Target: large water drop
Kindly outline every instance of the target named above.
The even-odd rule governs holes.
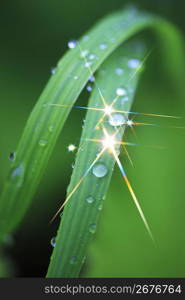
[[[108,172],[107,168],[104,164],[100,163],[97,163],[93,168],[93,169],[92,171],[95,176],[99,178],[104,177],[107,173]]]

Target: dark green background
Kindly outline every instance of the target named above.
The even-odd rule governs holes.
[[[162,127],[150,128],[137,128],[137,132],[139,144],[144,145],[129,149],[135,165],[134,170],[129,164],[124,156],[122,158],[131,181],[151,226],[158,248],[153,247],[118,171],[116,169],[102,215],[99,230],[90,248],[87,263],[83,272],[87,276],[118,276],[122,277],[135,276],[172,276],[176,277],[185,276],[185,241],[184,234],[185,224],[184,171],[185,163],[184,154],[185,144],[184,140],[185,134],[184,130],[170,128],[169,126],[184,126],[184,120],[156,119],[143,117],[137,120],[145,120],[158,123]],[[125,4],[134,2],[119,0],[96,0],[92,1],[82,0],[48,0],[22,1],[17,0],[0,3],[0,35],[1,39],[0,58],[0,99],[1,103],[0,116],[0,192],[10,163],[8,159],[9,153],[15,150],[18,141],[30,112],[50,76],[50,71],[67,49],[68,40],[79,37],[103,16],[118,9],[122,9]],[[57,222],[49,226],[49,221],[63,200],[72,169],[71,165],[74,159],[74,154],[68,153],[66,148],[69,143],[78,144],[84,114],[80,111],[73,111],[60,138],[32,206],[18,230],[11,240],[2,247],[0,261],[0,276],[45,276],[51,252],[50,239],[56,234]],[[177,91],[176,87],[165,72],[165,68],[158,50],[159,45],[148,32],[145,37],[150,40],[152,52],[147,62],[145,74],[141,81],[134,106],[134,110],[184,116],[185,110],[181,91]],[[159,14],[166,17],[178,26],[184,35],[185,25],[184,16],[185,2],[176,0],[134,1],[140,7]],[[88,95],[85,91],[81,96],[81,102],[86,104]],[[162,151],[146,145],[160,145],[166,147]],[[127,131],[128,140],[135,141],[135,137]]]

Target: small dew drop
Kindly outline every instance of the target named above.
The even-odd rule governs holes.
[[[89,40],[89,35],[88,37],[87,35],[83,37],[84,42],[85,41]]]
[[[56,237],[53,237],[50,242],[51,246],[54,247],[56,246]]]
[[[72,49],[76,48],[77,42],[76,40],[72,40],[68,42],[68,48]]]
[[[98,210],[101,211],[103,207],[103,206],[102,202],[98,207]]]
[[[126,123],[129,127],[132,127],[134,123],[131,119],[128,119]]]
[[[51,69],[51,74],[54,75],[56,73],[57,69],[56,67],[55,67]]]
[[[93,63],[88,61],[86,62],[85,62],[84,66],[85,68],[89,68],[92,64]]]
[[[141,62],[140,61],[139,59],[131,59],[129,60],[128,61],[128,67],[132,69],[135,69],[139,67]]]
[[[107,48],[107,45],[105,43],[101,43],[99,46],[100,49],[103,50]]]
[[[86,202],[90,204],[91,204],[96,200],[91,196],[90,196],[86,198]]]
[[[76,264],[77,262],[78,261],[76,256],[72,256],[70,259],[70,264]]]
[[[88,85],[86,88],[88,92],[91,92],[92,90],[92,86]]]
[[[15,152],[11,152],[9,155],[9,159],[10,161],[14,161],[15,157]]]
[[[118,113],[114,113],[116,114],[112,114],[109,119],[109,124],[112,126],[120,126],[124,124],[125,124],[125,118],[122,114]]]
[[[98,163],[93,167],[92,171],[95,176],[99,178],[104,177],[107,173],[108,172],[107,168],[104,164],[100,163]]]
[[[126,94],[126,90],[123,88],[117,88],[116,90],[116,94],[119,96],[127,95]]]
[[[120,154],[120,150],[118,149],[115,150],[117,155],[118,157]]]
[[[13,184],[15,184],[17,188],[20,188],[22,185],[24,181],[25,169],[25,167],[23,163],[20,164],[20,165],[16,167],[12,170],[11,169],[10,176],[11,177],[9,177]]]
[[[96,232],[96,224],[90,224],[89,228],[89,232],[93,234]]]
[[[89,50],[82,50],[80,56],[83,58],[87,56],[89,52]]]
[[[54,125],[50,125],[48,129],[50,133],[52,133],[54,129]]]
[[[89,56],[89,60],[94,60],[96,57],[96,55],[92,54],[90,55]]]
[[[82,264],[84,264],[86,260],[86,256],[84,256],[82,260]]]
[[[78,76],[74,76],[74,79],[77,80],[78,80],[79,77]]]
[[[126,102],[130,99],[126,96],[120,99],[121,106],[122,105],[126,104],[124,103]]]
[[[116,39],[115,38],[111,38],[111,43],[115,43]]]
[[[43,139],[42,138],[39,142],[39,146],[44,147],[47,145],[48,141]]]
[[[22,164],[21,165],[14,169],[12,173],[12,175],[13,179],[14,177],[18,177],[18,176],[22,175],[22,174],[24,170],[24,168]]]
[[[121,76],[124,72],[125,71],[121,68],[116,68],[115,73],[119,76]]]
[[[90,76],[89,79],[90,82],[94,82],[95,81],[95,77],[94,76]]]
[[[76,146],[74,144],[70,144],[70,146],[69,144],[67,148],[69,152],[72,152],[76,150]]]

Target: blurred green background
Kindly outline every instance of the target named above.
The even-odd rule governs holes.
[[[172,128],[170,126],[185,126],[184,119],[178,120],[143,117],[137,120],[155,122],[162,127],[143,127],[137,128],[137,140],[129,130],[126,134],[129,141],[137,141],[140,146],[129,149],[134,163],[133,169],[123,154],[122,160],[151,227],[158,247],[153,246],[141,221],[137,211],[117,169],[115,171],[109,192],[103,209],[98,231],[90,247],[87,262],[81,276],[106,277],[134,277],[138,276],[149,277],[180,277],[185,276],[185,237],[184,233],[185,225],[185,187],[184,183],[185,167],[184,151],[185,147],[185,130]],[[185,36],[185,25],[184,16],[185,2],[174,0],[140,0],[134,2],[121,0],[105,0],[99,1],[73,0],[38,0],[26,2],[22,0],[1,2],[0,17],[1,54],[0,59],[0,79],[1,83],[0,96],[1,101],[0,118],[0,192],[7,173],[10,162],[8,158],[10,152],[14,151],[30,112],[37,100],[51,74],[51,70],[56,64],[58,59],[66,52],[68,40],[78,38],[98,20],[106,14],[122,8],[127,4],[136,4],[143,9],[160,14],[178,26]],[[33,204],[16,233],[12,237],[8,236],[0,250],[0,276],[20,276],[24,277],[45,276],[52,248],[50,244],[51,237],[55,236],[59,219],[49,226],[49,221],[64,199],[67,186],[69,182],[75,155],[67,152],[67,146],[70,142],[78,145],[84,113],[80,111],[72,111],[58,142]],[[150,40],[152,53],[147,61],[145,73],[140,83],[134,107],[135,111],[185,116],[185,110],[182,86],[182,91],[177,91],[173,83],[165,72],[165,67],[160,56],[159,45],[150,33],[145,33],[146,38]],[[88,94],[84,91],[80,97],[80,101],[86,105]],[[155,145],[165,146],[159,150]]]

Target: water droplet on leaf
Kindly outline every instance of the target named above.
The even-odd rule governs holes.
[[[89,228],[89,232],[93,234],[96,232],[96,224],[90,224]]]
[[[89,84],[86,88],[88,92],[91,92],[92,90],[92,88]]]
[[[107,45],[105,43],[101,43],[99,46],[100,49],[103,50],[107,48]]]
[[[134,123],[131,119],[128,119],[126,123],[129,127],[132,127]]]
[[[116,94],[119,96],[127,95],[126,94],[126,90],[123,88],[117,88],[116,90]]]
[[[48,129],[50,133],[52,133],[54,129],[54,125],[50,125]]]
[[[68,42],[68,46],[71,50],[72,49],[76,48],[77,42],[76,40],[72,40]]]
[[[43,139],[42,138],[39,142],[39,146],[44,147],[47,145],[48,141]]]
[[[76,256],[72,256],[70,259],[70,263],[72,264],[76,264],[77,262],[78,261]]]
[[[85,68],[89,68],[92,64],[92,62],[87,62],[89,61],[85,62],[84,66]]]
[[[83,58],[87,56],[89,52],[89,50],[82,50],[80,56]]]
[[[53,237],[50,242],[51,246],[54,247],[56,246],[56,237]]]
[[[9,160],[14,161],[15,157],[15,152],[11,152],[9,155]]]
[[[130,99],[126,96],[120,99],[121,105],[124,105],[125,103],[126,102]]]
[[[120,76],[124,73],[124,70],[121,68],[116,68],[115,73]]]
[[[96,200],[91,196],[90,196],[86,198],[86,202],[90,204],[94,202]]]
[[[96,55],[92,54],[90,56],[89,54],[89,59],[92,60],[94,60],[96,57]]]
[[[10,174],[10,178],[12,182],[12,183],[16,184],[17,187],[21,187],[23,183],[24,180],[25,168],[23,163],[13,169]]]
[[[86,260],[86,256],[84,256],[82,260],[82,264],[84,264]]]
[[[89,40],[89,35],[88,37],[87,35],[83,37],[84,42],[85,41]]]
[[[93,168],[93,169],[92,171],[95,176],[99,178],[104,177],[107,173],[108,172],[107,168],[104,164],[100,163],[97,163]]]
[[[113,114],[109,117],[109,124],[112,126],[120,126],[124,124],[125,124],[125,116],[124,118],[123,114],[117,113]]]
[[[101,211],[103,207],[103,206],[102,202],[98,207],[98,210]]]
[[[51,73],[53,76],[56,72],[57,68],[56,67],[51,69]]]
[[[128,67],[132,69],[135,69],[139,67],[140,65],[140,60],[138,59],[131,59],[129,60],[128,61]]]
[[[24,170],[22,163],[21,165],[14,169],[12,173],[12,177],[16,177],[21,175],[23,171],[23,168]]]

